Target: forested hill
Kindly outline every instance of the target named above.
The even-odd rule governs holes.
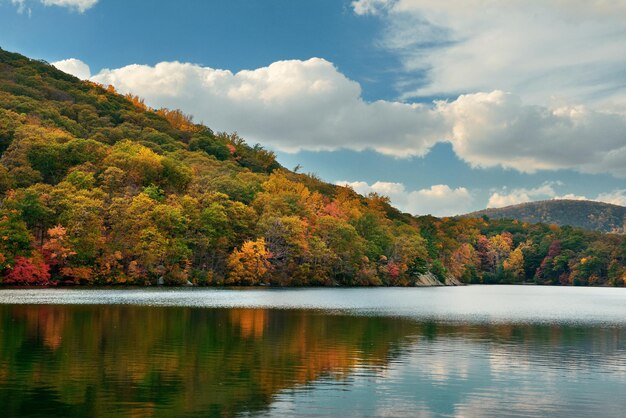
[[[237,134],[215,133],[178,110],[150,109],[139,97],[118,95],[113,88],[79,80],[43,62],[0,50],[0,281],[5,284],[182,284],[190,282],[200,285],[412,285],[424,283],[428,271],[442,282],[451,277],[473,283],[530,282],[553,284],[623,285],[626,273],[626,237],[539,224],[479,219],[416,218],[392,208],[387,199],[376,195],[362,197],[350,189],[324,183],[313,175],[295,173],[279,166],[273,153],[259,145],[249,146]]]
[[[626,220],[626,207],[600,202],[576,200],[548,200],[525,203],[499,208],[492,208],[470,213],[462,216],[468,218],[476,218],[484,216],[493,219],[515,219],[522,222],[566,225],[605,232],[616,232],[621,233],[625,232]]]

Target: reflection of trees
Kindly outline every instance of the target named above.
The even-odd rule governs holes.
[[[625,329],[607,329],[527,325],[459,325],[412,321],[396,318],[333,315],[312,311],[289,311],[258,309],[223,309],[157,308],[130,306],[6,306],[0,306],[0,403],[9,417],[39,414],[48,416],[91,415],[132,415],[183,416],[193,414],[220,416],[261,411],[268,407],[278,392],[307,384],[321,377],[343,379],[362,366],[382,372],[390,359],[403,355],[409,346],[427,383],[451,371],[472,370],[471,357],[456,358],[454,352],[481,352],[491,359],[491,372],[507,373],[508,361],[522,366],[538,359],[578,370],[597,370],[612,362],[616,350],[626,350]],[[465,386],[458,386],[458,401],[462,400]],[[467,380],[467,391],[474,384]]]
[[[340,377],[360,365],[383,367],[413,326],[412,322],[382,318],[365,318],[320,314],[311,312],[250,309],[210,310],[183,308],[159,308],[120,306],[0,306],[0,404],[13,416],[43,413],[47,416],[81,414],[118,415],[122,409],[129,415],[167,415],[180,416],[201,412],[206,415],[232,415],[238,412],[264,410],[278,391],[306,383],[325,375]]]

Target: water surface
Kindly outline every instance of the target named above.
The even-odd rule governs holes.
[[[561,288],[526,286],[475,286],[460,288],[416,289],[328,289],[274,290],[139,289],[133,290],[37,289],[0,290],[0,403],[7,416],[284,416],[607,416],[623,417],[626,410],[626,295],[625,289]]]

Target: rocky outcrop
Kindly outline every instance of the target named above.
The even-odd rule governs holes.
[[[416,286],[424,287],[431,286],[444,286],[444,284],[440,281],[439,281],[435,275],[429,272],[419,275],[416,281]]]
[[[445,285],[448,286],[463,286],[464,284],[458,280],[458,279],[453,276],[450,275],[445,278]]]
[[[423,274],[419,275],[415,283],[415,286],[422,287],[445,286],[462,286],[463,284],[457,279],[451,275],[446,277],[443,283],[432,273],[428,272]]]

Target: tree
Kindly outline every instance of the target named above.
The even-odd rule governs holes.
[[[330,265],[333,279],[343,284],[351,284],[351,281],[365,256],[365,243],[363,238],[359,235],[354,227],[347,222],[343,220],[329,216],[321,216],[317,221],[315,228],[315,233],[321,240],[333,255]]]
[[[289,180],[284,172],[274,172],[263,185],[263,192],[258,193],[253,204],[259,214],[265,212],[274,216],[292,216],[309,217],[319,212],[323,204],[322,196],[316,192],[311,192],[304,184]]]
[[[478,239],[476,246],[477,253],[480,263],[480,270],[484,272],[495,273],[497,257],[497,255],[491,245],[491,241],[487,238],[485,236],[481,235]]]
[[[509,254],[508,258],[503,262],[503,266],[505,273],[511,276],[515,280],[517,280],[524,277],[524,257],[523,253],[522,246],[519,246]]]
[[[12,188],[14,183],[11,175],[7,169],[2,165],[0,165],[0,196],[4,195],[6,192]]]
[[[3,262],[0,266],[0,271],[6,266],[11,264],[16,257],[30,255],[32,238],[25,223],[20,216],[19,212],[15,210],[0,209],[0,252],[3,256]]]
[[[28,227],[33,233],[39,245],[42,245],[48,227],[54,224],[54,214],[49,205],[47,199],[49,196],[48,192],[51,187],[39,185],[24,190],[20,190],[10,196],[5,201],[6,206],[16,210],[21,214],[21,218],[25,221]]]
[[[68,259],[76,253],[70,249],[66,229],[60,225],[49,229],[48,234],[49,240],[42,246],[42,253],[46,261],[50,266],[59,268],[59,270],[68,264]]]
[[[40,255],[30,258],[20,256],[15,258],[14,264],[6,275],[4,281],[5,284],[25,285],[47,285],[51,284],[50,279],[49,266],[45,263]]]
[[[470,281],[474,279],[473,275],[477,266],[480,262],[475,249],[468,243],[463,243],[452,253],[448,267],[449,271],[451,275],[458,279],[462,279],[465,281]]]
[[[226,284],[251,285],[256,285],[265,282],[265,274],[269,271],[271,255],[266,248],[265,241],[262,237],[254,241],[246,241],[240,248],[233,251],[228,260],[229,275]]]
[[[277,217],[270,216],[260,219],[258,226],[260,235],[263,236],[268,250],[272,255],[271,261],[274,275],[282,275],[286,278],[297,273],[295,271],[296,266],[302,263],[305,255],[308,251],[308,244],[306,235],[307,229],[306,222],[296,216],[289,216]]]
[[[490,246],[495,256],[495,267],[499,272],[502,268],[502,264],[505,259],[509,256],[513,244],[512,239],[512,235],[508,232],[504,232],[493,236],[489,239]]]

